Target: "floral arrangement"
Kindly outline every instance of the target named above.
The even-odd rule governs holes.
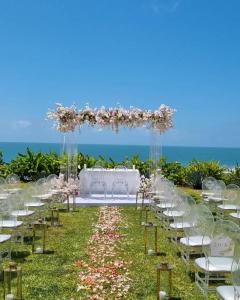
[[[54,127],[61,132],[65,132],[74,131],[77,125],[87,124],[90,126],[97,126],[101,128],[110,128],[116,132],[118,132],[120,126],[131,128],[142,127],[149,127],[161,133],[173,127],[172,118],[175,110],[167,106],[162,104],[159,109],[154,111],[148,110],[142,110],[138,108],[130,107],[130,109],[125,109],[121,107],[107,109],[103,106],[99,109],[95,109],[91,108],[87,105],[78,111],[75,106],[65,107],[61,104],[57,102],[55,111],[48,110],[47,118],[55,122]]]
[[[98,222],[93,227],[93,234],[89,240],[87,252],[89,263],[82,261],[77,261],[76,266],[81,269],[79,276],[78,290],[85,293],[85,298],[102,300],[107,299],[126,299],[126,296],[130,287],[131,280],[128,275],[129,272],[125,265],[125,262],[117,257],[117,248],[122,237],[118,229],[118,228],[122,221],[120,210],[118,207],[100,207],[98,210]]]
[[[153,178],[152,174],[150,178],[148,178],[143,175],[142,175],[140,179],[139,192],[147,193],[151,191],[152,190],[153,182]]]
[[[64,179],[64,175],[60,174],[59,177],[59,178],[54,179],[53,185],[53,189],[54,188],[61,190],[63,194],[68,195],[66,196],[74,195],[72,196],[76,195],[76,194],[79,189],[78,181],[73,179],[74,178],[68,178],[68,181],[65,181]]]

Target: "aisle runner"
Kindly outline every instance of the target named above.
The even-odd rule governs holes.
[[[89,299],[103,300],[110,299],[121,299],[126,298],[130,285],[131,280],[128,276],[128,270],[125,265],[125,262],[118,257],[117,249],[122,238],[118,227],[120,226],[122,221],[121,214],[121,209],[118,207],[104,207],[106,206],[98,208],[98,222],[93,225],[93,234],[89,241],[88,246],[87,253],[89,260],[89,264],[83,261],[79,261],[75,264],[82,270],[79,275],[79,279],[78,290],[85,290]]]

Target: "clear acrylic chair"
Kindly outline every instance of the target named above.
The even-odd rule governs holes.
[[[171,229],[172,234],[171,241],[175,244],[177,244],[180,238],[183,237],[184,231],[187,228],[191,228],[195,226],[195,221],[188,218],[193,208],[196,204],[194,199],[190,196],[186,194],[181,196],[181,201],[178,207],[178,211],[181,213],[178,216],[177,214],[173,217],[173,221],[169,226],[170,231]]]
[[[222,202],[224,198],[223,194],[226,187],[225,183],[222,180],[218,180],[214,183],[216,184],[212,184],[210,192],[212,194],[205,198],[203,198],[204,203],[209,206],[210,210],[216,215],[217,215],[217,206],[222,203]]]
[[[239,204],[237,203],[240,195],[240,189],[238,185],[234,184],[229,184],[223,192],[223,200],[221,205],[220,203],[217,207],[217,214],[219,218],[228,218],[230,212],[239,210],[240,208]]]
[[[126,177],[124,172],[117,172],[116,176],[115,174],[114,176],[114,180],[112,184],[112,198],[114,198],[114,196],[127,196],[128,199],[129,197],[129,186],[127,180],[125,179]],[[123,170],[125,169],[120,169]]]
[[[107,187],[104,173],[104,169],[101,165],[97,164],[92,169],[93,171],[91,175],[90,189],[90,193],[91,197],[95,196],[96,195],[104,195],[105,200],[106,199]]]
[[[19,186],[20,182],[20,179],[18,175],[11,173],[13,174],[9,174],[6,178],[6,191],[9,193],[15,193],[23,189]]]
[[[191,209],[190,213],[183,217],[185,223],[194,224],[194,226],[190,227],[184,227],[184,232],[185,236],[180,239],[181,253],[182,258],[184,262],[188,264],[190,259],[190,255],[194,254],[195,255],[201,255],[203,251],[202,246],[207,246],[211,243],[211,238],[214,228],[214,218],[212,213],[206,205],[200,204],[198,205],[194,205]]]
[[[180,207],[182,202],[182,195],[181,193],[176,191],[177,190],[171,190],[173,191],[169,191],[168,196],[166,193],[166,200],[161,201],[160,203],[156,205],[156,209],[158,209],[157,213],[157,217],[161,220],[163,225],[166,229],[170,229],[169,226],[174,220],[174,217],[179,217],[183,215],[184,213],[181,209]]]
[[[36,216],[36,218],[43,218],[44,220],[45,214],[44,216],[45,203],[43,202],[39,199],[34,197],[37,193],[36,189],[36,185],[33,183],[28,183],[24,190],[23,195],[24,193],[24,201],[23,199],[25,209],[29,211],[34,211]]]
[[[226,276],[231,273],[231,268],[233,261],[234,252],[236,243],[239,239],[240,230],[239,226],[232,222],[227,220],[218,220],[215,224],[212,236],[211,237],[211,241],[209,245],[202,245],[203,249],[204,257],[202,257],[195,259],[195,265],[196,269],[195,274],[195,281],[196,285],[206,298],[209,291],[216,291],[216,283],[220,283],[226,280]]]
[[[34,219],[35,211],[24,205],[27,201],[28,197],[27,190],[23,190],[18,192],[14,194],[12,194],[8,201],[11,203],[11,215],[19,221],[22,221],[23,223],[20,229],[18,231],[20,239],[21,237],[21,242],[23,242],[24,237],[29,235],[32,223]]]
[[[236,206],[236,210],[232,212],[230,212],[229,217],[231,219],[239,225],[240,225],[240,193],[238,193],[237,197],[236,197],[234,202],[233,200],[233,204]]]
[[[11,197],[13,196],[12,194],[10,198],[1,201],[0,212],[0,227],[3,233],[7,235],[7,237],[11,236],[11,240],[17,242],[19,237],[22,235],[19,232],[23,224],[23,221],[21,221],[17,220],[17,217],[13,216],[12,213],[13,206],[12,204]]]
[[[240,257],[239,248],[237,251],[235,250],[233,261],[231,269],[232,275],[232,285],[228,285],[218,286],[216,289],[217,298],[221,300],[230,300],[228,299],[239,300],[240,298]]]
[[[210,196],[214,196],[214,191],[213,193],[214,187],[217,183],[217,180],[213,177],[207,177],[202,180],[202,191],[201,196],[204,198],[208,198]]]

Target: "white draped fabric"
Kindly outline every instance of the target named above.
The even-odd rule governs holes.
[[[136,194],[140,183],[140,174],[138,170],[134,169],[99,169],[95,168],[89,169],[82,169],[79,175],[80,182],[81,186],[80,187],[80,193],[85,194],[98,193],[100,190],[93,190],[99,187],[93,183],[96,182],[101,182],[105,188],[106,194],[112,194],[114,186],[114,194],[122,194],[122,185],[117,184],[123,181],[127,183],[128,187],[128,194]]]

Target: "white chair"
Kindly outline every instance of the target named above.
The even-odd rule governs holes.
[[[223,202],[224,198],[223,194],[226,187],[225,183],[221,180],[216,180],[215,184],[212,183],[211,189],[210,192],[212,194],[202,199],[206,205],[209,205],[209,207],[214,214],[217,214],[217,206]]]
[[[92,169],[93,171],[91,176],[90,189],[90,193],[91,197],[95,196],[97,193],[97,195],[101,195],[103,194],[105,199],[106,199],[107,187],[105,178],[104,174],[104,170],[102,166],[97,165]]]
[[[220,218],[224,218],[228,217],[230,212],[232,212],[236,211],[240,209],[240,205],[239,201],[240,195],[240,189],[238,185],[233,184],[229,184],[223,192],[223,200],[221,205],[220,203],[217,207],[217,211],[218,215]]]
[[[195,261],[196,270],[195,273],[195,281],[196,285],[205,296],[208,296],[208,291],[215,291],[215,287],[210,286],[217,281],[217,282],[226,281],[226,274],[230,274],[233,260],[234,251],[236,242],[240,233],[240,229],[238,225],[230,221],[224,220],[218,220],[215,224],[213,233],[211,237],[211,241],[209,245],[203,245],[203,249],[204,257],[198,258]]]
[[[6,178],[6,191],[9,193],[15,193],[21,190],[23,189],[20,186],[19,188],[20,179],[18,175],[14,174],[9,174]]]
[[[206,205],[199,204],[192,207],[190,213],[184,216],[184,222],[186,223],[195,224],[191,227],[185,227],[184,232],[185,236],[180,239],[181,253],[182,259],[187,263],[189,263],[190,255],[193,254],[202,254],[202,245],[207,246],[211,243],[211,238],[214,227],[214,218],[211,212]]]
[[[120,166],[116,168],[117,172],[117,174],[114,174],[114,180],[112,184],[112,198],[114,198],[114,196],[119,196],[117,197],[124,195],[122,196],[127,196],[128,199],[129,197],[129,188],[127,180],[125,179],[126,177],[124,172],[120,172],[127,169],[125,167]]]
[[[157,217],[161,219],[164,227],[168,230],[170,229],[170,225],[174,220],[174,218],[183,216],[184,212],[181,208],[181,206],[183,199],[185,195],[179,192],[177,192],[175,191],[169,198],[168,202],[164,203],[165,207],[166,208],[161,211],[158,211],[157,213]]]
[[[240,256],[239,249],[236,251],[235,252],[234,257],[231,269],[232,275],[232,284],[234,285],[228,285],[218,286],[216,289],[217,298],[221,300],[239,300],[240,298]]]
[[[202,191],[201,196],[204,198],[208,198],[210,196],[214,196],[214,191],[213,193],[214,187],[217,183],[217,180],[213,177],[207,177],[202,180]]]
[[[159,219],[164,219],[163,212],[167,210],[172,210],[176,206],[175,201],[178,194],[178,193],[175,186],[171,181],[164,179],[160,178],[158,178],[158,185],[155,185],[155,188],[156,192],[154,197],[153,198],[155,202],[156,207],[157,215]]]
[[[181,238],[183,234],[183,233],[186,228],[191,228],[195,226],[195,220],[190,220],[188,217],[191,212],[191,211],[196,204],[194,199],[191,196],[187,195],[183,195],[185,196],[181,196],[182,200],[179,205],[178,209],[180,213],[179,215],[176,214],[173,218],[174,222],[170,223],[169,227],[173,234],[171,240],[173,243],[177,244],[180,237]]]
[[[45,203],[43,202],[38,198],[37,198],[33,196],[37,194],[36,187],[36,185],[32,183],[28,183],[24,190],[23,195],[24,208],[28,211],[32,211],[34,212],[36,216],[33,217],[37,218],[45,218]]]
[[[23,224],[23,221],[21,221],[17,220],[17,218],[11,214],[11,205],[8,198],[7,200],[6,200],[3,200],[3,202],[0,211],[0,229],[4,231],[3,242],[4,242],[6,238],[6,241],[10,240],[9,239],[9,237],[13,239],[13,241],[18,241],[18,237],[22,235],[19,232],[20,229]]]

